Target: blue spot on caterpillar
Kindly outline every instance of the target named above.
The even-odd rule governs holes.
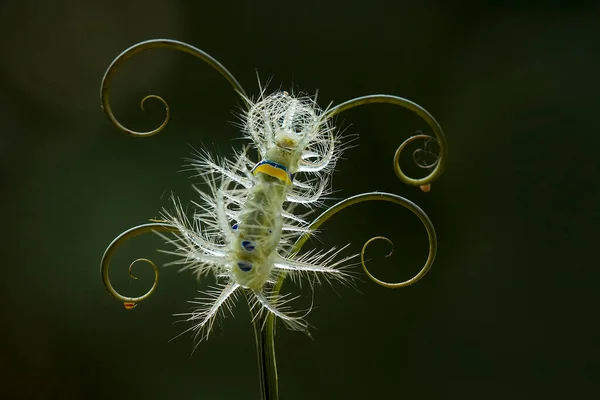
[[[247,240],[243,240],[241,243],[241,245],[246,251],[251,252],[255,250],[255,246],[252,242]]]
[[[237,230],[239,226],[238,222],[237,224],[236,222],[232,227],[233,230]]]
[[[253,266],[252,263],[251,263],[247,261],[238,261],[237,264],[240,269],[245,272],[247,272],[251,270]]]

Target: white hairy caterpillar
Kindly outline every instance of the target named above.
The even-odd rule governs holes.
[[[348,276],[341,268],[350,257],[335,260],[340,250],[333,249],[301,255],[291,254],[292,246],[301,235],[311,233],[308,222],[293,213],[298,204],[308,206],[318,203],[327,192],[328,177],[339,153],[334,147],[336,142],[331,125],[316,104],[309,97],[294,97],[286,92],[278,92],[253,102],[245,116],[244,132],[258,151],[262,161],[257,163],[249,160],[245,151],[237,153],[235,160],[214,161],[207,152],[191,162],[210,189],[209,193],[198,191],[202,201],[190,222],[179,205],[175,203],[175,213],[164,213],[164,220],[178,228],[180,235],[168,240],[177,249],[171,253],[181,258],[170,264],[180,264],[200,276],[211,273],[220,279],[220,285],[204,293],[208,297],[197,302],[198,308],[189,315],[188,320],[194,323],[192,328],[200,338],[207,337],[218,311],[234,300],[239,289],[245,289],[251,306],[261,312],[272,312],[292,329],[303,330],[307,327],[304,319],[286,314],[283,309],[283,299],[273,295],[273,288],[283,271],[293,278],[306,274],[315,274],[315,281],[322,275],[326,279],[346,280]],[[309,179],[299,180],[299,175],[305,175]],[[316,157],[316,162],[305,161]]]
[[[367,103],[389,103],[413,110],[433,128],[440,153],[438,161],[425,167],[434,169],[425,178],[415,179],[407,177],[399,167],[399,155],[409,142],[419,139],[433,139],[426,135],[416,135],[405,141],[397,150],[393,167],[400,180],[428,191],[430,183],[440,175],[444,166],[446,154],[445,138],[439,125],[428,112],[416,104],[396,96],[374,95],[353,99],[330,109],[321,110],[312,98],[280,91],[266,96],[263,89],[257,102],[251,101],[234,77],[217,61],[199,49],[180,42],[160,39],[145,42],[132,46],[117,57],[106,72],[101,89],[102,104],[111,121],[125,133],[135,136],[150,136],[159,132],[167,125],[170,113],[167,103],[159,96],[147,96],[142,102],[151,97],[162,101],[168,114],[159,128],[148,132],[135,132],[121,125],[113,115],[108,102],[108,88],[111,77],[119,64],[138,52],[157,47],[169,47],[195,55],[211,65],[226,78],[247,104],[247,111],[242,115],[244,135],[259,154],[260,160],[250,160],[245,150],[237,152],[233,160],[216,160],[206,152],[200,153],[190,163],[209,188],[208,193],[198,190],[201,200],[192,218],[188,218],[178,201],[174,200],[174,211],[163,212],[162,220],[132,228],[115,239],[107,249],[101,264],[103,281],[109,293],[131,308],[152,294],[157,284],[157,267],[150,261],[142,258],[153,266],[156,278],[153,286],[145,295],[134,298],[123,296],[113,288],[108,277],[108,268],[112,254],[119,244],[131,237],[149,231],[175,233],[174,238],[163,236],[175,249],[167,252],[178,257],[173,263],[201,277],[212,273],[219,283],[205,292],[194,303],[196,308],[190,314],[180,314],[193,324],[187,331],[193,331],[197,343],[208,336],[219,313],[231,309],[232,303],[241,292],[245,293],[255,318],[267,314],[277,317],[293,330],[306,330],[308,326],[303,316],[290,313],[286,304],[292,299],[279,295],[279,286],[285,276],[295,279],[307,278],[311,283],[322,280],[349,281],[349,274],[343,270],[354,256],[339,257],[344,248],[299,254],[298,250],[308,235],[329,217],[345,207],[363,201],[382,200],[396,203],[408,208],[420,218],[428,232],[430,243],[429,255],[426,264],[416,276],[404,282],[390,283],[379,281],[368,272],[364,263],[364,250],[374,239],[390,240],[382,237],[373,238],[364,245],[361,254],[361,263],[367,274],[376,282],[388,287],[404,287],[416,282],[428,271],[435,257],[436,247],[435,232],[426,214],[418,207],[400,196],[384,193],[367,193],[349,198],[330,208],[312,223],[295,213],[297,206],[309,207],[320,206],[329,189],[329,178],[341,153],[339,137],[335,133],[330,118],[343,111]]]

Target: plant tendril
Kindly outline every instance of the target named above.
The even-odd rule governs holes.
[[[155,95],[146,96],[141,102],[141,107],[144,111],[144,102],[150,98],[155,98],[162,102],[166,110],[165,118],[159,127],[149,131],[143,132],[134,131],[126,127],[119,122],[114,115],[110,106],[109,99],[109,88],[111,80],[119,66],[126,60],[136,54],[149,49],[156,48],[169,48],[182,51],[197,57],[203,60],[220,73],[233,87],[236,92],[243,98],[247,100],[248,98],[244,90],[232,74],[219,62],[207,53],[193,46],[179,41],[167,39],[155,39],[153,40],[143,41],[128,48],[115,58],[106,71],[102,81],[100,95],[102,107],[113,124],[120,130],[126,134],[133,136],[140,137],[152,136],[162,131],[167,124],[170,118],[170,109],[167,103],[162,97]]]
[[[413,153],[413,162],[419,167],[423,169],[430,169],[434,167],[439,161],[439,156],[429,149],[429,144],[436,139],[433,138],[429,137],[429,140],[425,140],[424,147],[423,149],[416,149]],[[428,164],[422,159],[422,153],[431,156],[435,159],[432,163]]]
[[[132,269],[135,263],[140,262],[140,261],[149,263],[153,268],[156,274],[158,273],[156,265],[150,260],[145,258],[141,258],[134,260],[130,265],[128,269],[128,273],[130,277],[130,278],[135,279],[137,280],[138,278],[132,273]]]
[[[373,237],[366,242],[365,242],[361,251],[361,257],[365,252],[369,244],[376,240],[381,240],[385,241],[389,244],[390,244],[391,248],[390,252],[386,255],[384,256],[387,258],[392,256],[394,252],[394,248],[395,248],[394,244],[391,240],[386,237],[382,236],[375,236],[377,237]]]
[[[329,118],[349,109],[365,104],[376,103],[385,103],[394,104],[410,110],[425,120],[435,134],[435,138],[430,136],[421,134],[410,137],[403,142],[398,148],[394,157],[393,165],[395,173],[402,182],[414,186],[421,186],[430,184],[440,176],[445,167],[447,155],[447,145],[445,136],[441,127],[435,119],[429,112],[419,105],[409,100],[396,96],[390,95],[378,94],[359,97],[340,104],[332,108],[327,114]],[[417,139],[424,139],[435,140],[439,146],[439,157],[435,164],[435,168],[425,177],[416,179],[408,176],[403,172],[399,164],[400,152],[410,143]]]
[[[104,285],[111,296],[125,304],[126,308],[132,308],[138,303],[150,297],[154,292],[158,283],[158,268],[151,260],[144,258],[137,259],[131,263],[128,269],[128,273],[131,278],[138,279],[132,272],[133,265],[138,262],[142,261],[151,265],[154,271],[154,281],[152,286],[144,295],[137,297],[131,297],[122,295],[115,290],[110,281],[109,272],[110,262],[115,251],[126,241],[136,236],[149,232],[180,232],[175,226],[163,223],[150,223],[148,224],[139,225],[125,231],[115,238],[106,249],[101,261],[101,273]]]
[[[406,281],[397,283],[391,283],[379,280],[370,273],[366,267],[364,261],[364,253],[367,246],[375,240],[385,240],[393,246],[393,242],[386,238],[381,236],[374,237],[368,240],[363,246],[361,253],[361,263],[369,278],[379,285],[389,288],[396,288],[405,287],[414,284],[424,276],[429,270],[434,262],[437,251],[437,238],[433,224],[425,212],[418,206],[409,200],[395,194],[380,192],[370,192],[356,195],[341,201],[325,211],[318,217],[313,222],[309,227],[309,231],[315,230],[337,213],[353,205],[369,201],[384,201],[398,204],[406,208],[415,214],[422,222],[427,232],[429,241],[429,248],[428,257],[424,265],[418,273],[413,277]],[[307,234],[302,236],[296,243],[292,250],[292,254],[298,253],[310,235]],[[274,293],[279,293],[285,277],[283,273],[274,289]],[[393,249],[388,255],[388,257],[392,255]]]
[[[388,242],[392,246],[392,250],[384,257],[390,257],[393,253],[394,249],[394,245],[392,241],[386,237],[381,236],[373,237],[364,243],[363,247],[360,254],[361,260],[361,264],[364,271],[371,280],[380,285],[389,288],[399,288],[408,286],[416,282],[422,278],[427,272],[433,262],[433,260],[428,266],[427,262],[420,272],[412,278],[406,281],[398,283],[391,283],[380,280],[371,274],[366,265],[364,257],[367,247],[373,242],[377,240],[382,240]]]

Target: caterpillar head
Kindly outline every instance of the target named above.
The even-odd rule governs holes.
[[[257,147],[262,158],[271,160],[287,166],[292,173],[303,170],[304,165],[313,166],[317,164],[306,161],[313,158],[330,161],[328,155],[333,153],[333,147],[334,141],[331,127],[325,115],[311,97],[303,96],[295,97],[286,92],[276,92],[253,104],[247,114],[246,121],[246,131]]]

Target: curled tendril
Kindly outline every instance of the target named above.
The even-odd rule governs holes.
[[[421,149],[416,149],[413,153],[413,162],[419,167],[423,169],[430,169],[434,167],[439,161],[439,156],[431,150],[429,145],[434,139],[428,136],[429,140],[425,140],[424,147]],[[432,163],[428,164],[423,160],[422,160],[421,156],[423,153],[435,159]]]
[[[402,180],[404,175],[400,168],[400,156],[402,151],[411,143],[419,139],[434,140],[433,138],[427,135],[419,134],[408,138],[399,146],[395,153],[393,163],[394,170],[397,176]],[[421,152],[428,152],[422,149],[417,149],[413,154],[413,159],[416,165],[420,167],[425,169],[430,168],[435,166],[439,166],[441,158],[437,158],[435,162],[430,165],[421,164],[415,157]],[[426,179],[432,176],[435,170],[423,179],[413,180],[419,182],[425,182],[423,183],[418,183],[422,191],[427,192],[431,189],[431,183],[432,179]]]
[[[394,170],[399,179],[403,182],[410,185],[423,187],[430,184],[440,176],[445,167],[447,156],[447,145],[445,136],[441,127],[435,119],[429,112],[419,105],[409,100],[397,96],[378,94],[359,97],[345,102],[338,105],[329,110],[327,114],[329,118],[344,111],[364,104],[377,103],[385,103],[394,104],[410,110],[423,118],[433,131],[436,138],[430,136],[421,134],[410,137],[403,142],[395,153],[393,164]],[[410,143],[418,139],[424,139],[435,140],[439,146],[439,157],[434,164],[435,168],[425,177],[416,179],[408,176],[403,172],[399,164],[400,152]]]
[[[394,246],[392,241],[386,237],[380,236],[370,238],[365,244],[364,244],[360,254],[361,260],[361,264],[364,271],[371,280],[378,284],[387,288],[400,288],[409,286],[413,284],[419,280],[427,273],[433,262],[433,259],[424,266],[419,273],[410,279],[403,282],[395,283],[391,283],[383,281],[377,278],[371,274],[366,265],[364,257],[367,247],[373,242],[377,240],[382,240],[387,242],[392,246],[392,250],[385,257],[389,257],[393,254]]]
[[[104,285],[106,289],[112,297],[124,303],[127,308],[132,308],[138,303],[150,297],[156,289],[158,281],[158,269],[154,263],[148,259],[144,258],[137,259],[130,264],[128,271],[129,276],[134,279],[138,279],[132,274],[132,269],[135,264],[140,261],[145,262],[151,265],[154,271],[155,278],[152,286],[144,295],[137,297],[130,297],[122,295],[115,290],[110,281],[109,274],[109,270],[110,262],[115,251],[126,241],[136,236],[149,232],[180,232],[175,226],[163,223],[150,223],[139,225],[127,230],[116,237],[106,249],[101,261],[101,273]]]
[[[366,275],[372,280],[383,286],[389,287],[389,283],[381,281],[372,275],[368,269],[366,265],[364,257],[367,247],[373,242],[377,240],[381,240],[385,241],[390,244],[392,248],[389,253],[385,257],[387,258],[393,255],[394,249],[394,244],[391,240],[386,237],[382,236],[373,237],[364,243],[363,247],[360,254],[361,260],[361,264]]]
[[[100,94],[102,107],[113,124],[124,133],[134,136],[142,137],[155,135],[164,129],[170,118],[170,109],[167,103],[162,97],[155,95],[146,96],[141,102],[141,108],[144,109],[144,102],[150,98],[154,98],[162,102],[166,110],[165,118],[159,127],[150,131],[142,132],[134,131],[121,124],[116,118],[113,113],[109,103],[109,88],[111,80],[119,66],[126,60],[136,54],[149,49],[156,48],[169,48],[182,51],[197,57],[203,60],[220,73],[244,99],[249,99],[241,86],[235,78],[224,66],[211,56],[205,52],[193,46],[179,41],[166,39],[155,39],[138,43],[128,48],[115,58],[106,71],[102,81]]]
[[[151,265],[155,273],[155,279],[157,282],[158,278],[158,270],[156,266],[151,260],[144,258],[140,258],[135,260],[129,265],[128,272],[130,278],[135,279],[139,279],[133,274],[132,270],[134,265],[138,262],[145,262]]]
[[[310,225],[309,230],[313,230],[317,229],[334,215],[346,208],[353,205],[369,201],[384,201],[398,204],[406,208],[415,214],[422,222],[427,232],[429,241],[429,250],[428,257],[424,265],[416,275],[407,281],[396,283],[390,283],[382,281],[374,277],[367,269],[364,262],[364,253],[367,246],[375,240],[384,240],[388,242],[393,246],[393,242],[386,238],[381,236],[374,237],[368,240],[364,245],[361,254],[361,262],[368,276],[376,283],[389,288],[396,288],[405,287],[414,284],[424,276],[430,269],[434,261],[437,250],[437,238],[433,224],[425,212],[415,204],[409,200],[397,195],[383,192],[369,192],[350,197],[336,204],[325,211]],[[292,250],[292,253],[298,253],[310,235],[304,235],[297,241]],[[274,291],[278,293],[283,283],[285,276],[281,276]]]

